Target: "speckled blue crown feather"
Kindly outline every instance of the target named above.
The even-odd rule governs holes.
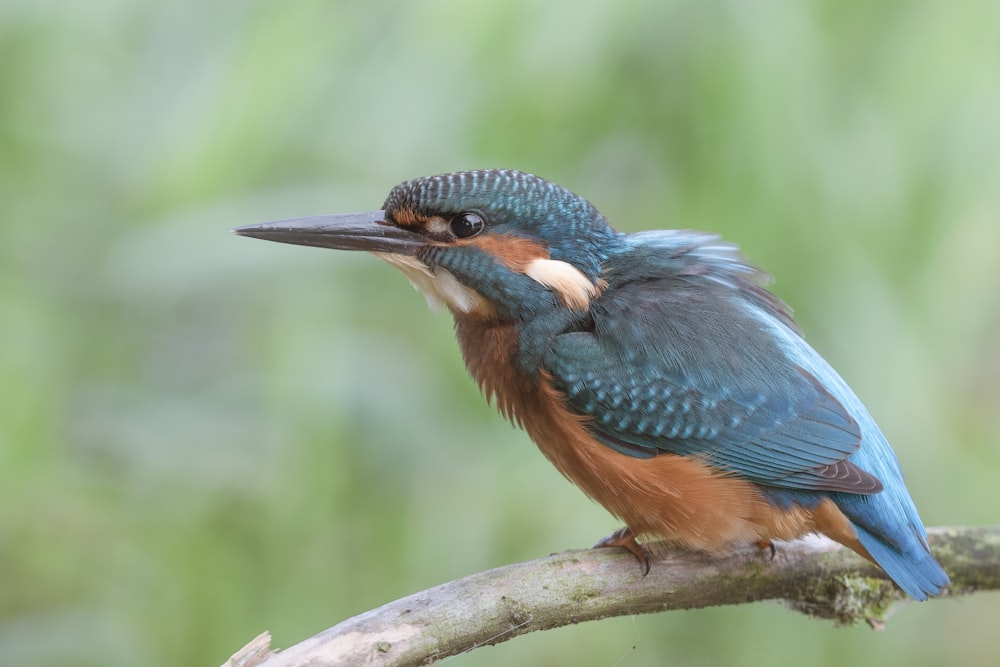
[[[515,170],[493,169],[449,173],[406,181],[392,189],[383,206],[390,216],[394,211],[407,210],[424,215],[473,211],[480,213],[495,232],[526,235],[547,242],[553,258],[573,263],[593,278],[600,274],[600,265],[607,257],[610,250],[621,243],[621,237],[590,202],[561,186],[531,174]]]

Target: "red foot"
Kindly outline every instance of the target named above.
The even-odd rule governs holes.
[[[638,561],[643,570],[642,574],[645,576],[649,573],[651,566],[650,558],[648,552],[642,545],[638,543],[633,533],[628,527],[624,527],[596,543],[594,548],[618,547],[628,550]]]
[[[762,550],[766,550],[770,552],[769,560],[774,560],[776,553],[776,548],[773,542],[769,540],[762,539],[755,542],[755,546]]]

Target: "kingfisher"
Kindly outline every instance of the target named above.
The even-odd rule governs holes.
[[[771,278],[716,235],[688,230],[617,231],[589,201],[558,185],[520,170],[494,169],[449,173],[406,181],[393,188],[379,211],[316,216],[238,227],[236,234],[291,244],[366,251],[401,270],[433,307],[449,309],[465,364],[485,396],[505,418],[524,429],[545,456],[567,478],[626,525],[597,545],[628,548],[648,574],[650,544],[662,542],[710,553],[723,553],[744,542],[774,549],[772,539],[789,540],[821,532],[880,566],[901,589],[918,601],[940,593],[950,579],[929,551],[924,527],[906,487],[898,460],[870,413],[843,379],[805,340],[787,305],[765,287]]]

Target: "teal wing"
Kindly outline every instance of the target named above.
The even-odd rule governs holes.
[[[655,284],[620,288],[602,297],[592,310],[588,327],[558,336],[543,362],[556,388],[564,394],[568,409],[587,418],[587,426],[597,440],[625,455],[641,458],[670,454],[699,457],[711,465],[764,485],[792,489],[872,494],[882,490],[879,480],[847,460],[862,445],[859,425],[818,380],[788,358],[770,337],[758,335],[759,323],[733,299],[705,297],[704,288],[694,289],[682,281],[669,285]]]

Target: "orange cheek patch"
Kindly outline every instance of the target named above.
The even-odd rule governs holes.
[[[470,239],[457,241],[455,245],[472,245],[495,257],[510,269],[520,273],[526,273],[528,266],[536,259],[548,259],[550,255],[548,250],[543,244],[518,236],[509,234],[501,235],[487,235]]]

